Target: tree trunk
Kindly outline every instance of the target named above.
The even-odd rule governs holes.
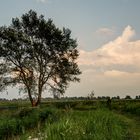
[[[38,98],[36,103],[38,106],[41,102],[42,89],[42,87],[39,88]]]
[[[38,106],[41,102],[42,89],[41,87],[38,93],[38,97],[37,100],[33,100],[32,103],[32,107],[34,107]]]
[[[32,107],[35,107],[39,105],[41,101],[42,90],[42,86],[39,86],[38,89],[38,95],[37,99],[33,99],[32,97],[30,88],[27,87],[27,88],[29,99],[31,103]]]
[[[29,99],[31,103],[32,107],[36,106],[35,105],[35,102],[32,97],[30,88],[27,88]]]
[[[32,106],[33,107],[34,107],[38,106],[38,101],[34,100],[33,99]]]

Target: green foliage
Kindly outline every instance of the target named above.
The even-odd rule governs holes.
[[[74,108],[74,107],[81,102],[77,101],[67,101],[69,102],[65,101],[63,102],[59,101],[61,102],[54,102],[53,104],[56,108],[63,109],[67,109]]]
[[[140,104],[139,100],[121,100],[119,101],[120,100],[112,102],[112,109],[114,109],[123,113],[123,112],[126,113],[132,114],[138,116],[140,116]]]
[[[82,110],[90,110],[99,108],[103,108],[106,107],[106,103],[105,101],[91,100],[85,100],[83,101],[58,101],[50,103],[53,107],[54,106],[59,109],[67,109]],[[49,104],[48,102],[47,106]]]
[[[27,130],[35,128],[39,127],[38,126],[38,124],[43,123],[50,115],[53,119],[52,111],[48,109],[31,108],[25,108],[18,111],[14,113],[14,114],[10,116],[5,116],[4,118],[4,116],[0,118],[0,139],[3,139],[7,137],[8,138],[12,136],[15,136],[20,134],[24,134],[26,131]]]
[[[50,102],[44,103],[38,108],[34,108],[26,107],[18,108],[18,110],[2,110],[0,118],[0,139],[16,140],[21,139],[25,140],[29,138],[29,137],[42,139],[43,140],[70,140],[77,139],[82,140],[80,139],[89,140],[130,140],[139,140],[140,133],[139,120],[137,120],[139,109],[139,101],[135,100],[126,100],[112,101],[112,112],[106,108],[106,101],[86,101],[78,101],[60,102],[62,101],[56,102]],[[6,102],[5,105],[9,105]],[[129,118],[129,113],[130,115],[131,118]],[[14,107],[14,102],[12,104]],[[17,105],[16,101],[15,105]]]
[[[138,116],[140,116],[140,103],[129,103],[131,104],[127,104],[123,109],[123,112],[126,112],[137,115]]]
[[[22,133],[22,124],[21,120],[16,120],[18,119],[14,118],[9,119],[5,118],[2,120],[1,118],[0,123],[0,139],[2,139],[6,137],[8,137]]]
[[[75,138],[79,140],[83,139],[88,140],[109,140],[107,139],[116,140],[125,140],[131,139],[134,137],[132,133],[128,130],[128,126],[130,126],[132,125],[124,121],[126,118],[122,116],[118,115],[115,114],[107,110],[98,110],[96,111],[90,111],[78,112],[80,111],[69,112],[67,115],[60,119],[61,120],[57,122],[49,125],[47,123],[46,127],[45,132],[47,135],[47,139],[50,140],[71,140],[75,139]]]
[[[20,110],[18,114],[18,115],[20,118],[24,118],[24,117],[32,115],[32,114],[34,110],[33,108],[24,108]]]
[[[43,15],[38,16],[36,12],[31,9],[29,12],[22,15],[21,18],[12,18],[12,24],[8,27],[4,26],[0,28],[0,71],[1,69],[0,76],[0,90],[5,89],[8,85],[22,84],[20,89],[27,93],[32,104],[32,106],[37,106],[40,102],[43,90],[48,89],[52,91],[55,96],[64,93],[70,81],[75,82],[80,80],[77,75],[81,74],[80,70],[75,60],[78,58],[79,54],[77,48],[77,44],[76,40],[71,37],[71,31],[65,28],[61,29],[57,28],[51,19],[45,20]]]

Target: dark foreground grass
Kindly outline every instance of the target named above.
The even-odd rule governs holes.
[[[31,108],[27,107],[29,108],[25,108],[15,111],[12,114],[9,110],[9,114],[8,116],[8,112],[4,112],[6,113],[0,116],[0,140],[13,140],[17,139],[19,140],[21,139],[17,137],[20,135],[24,135],[30,131],[31,131],[38,128],[39,129],[41,129],[43,125],[47,118],[48,119],[50,115],[52,119],[53,117],[55,117],[55,113],[54,109],[48,108],[49,109],[43,108]]]
[[[139,102],[135,102],[130,101],[124,102],[118,101],[112,103],[112,110],[108,110],[105,106],[106,106],[106,101],[100,102],[96,101],[78,101],[76,102],[63,102],[47,104],[47,107],[44,103],[41,107],[36,108],[32,108],[28,107],[20,108],[17,110],[2,110],[0,118],[0,140],[59,140],[116,140],[140,140],[140,126],[138,125],[140,121],[133,117],[139,118]],[[134,112],[134,116],[132,115]],[[135,107],[135,112],[134,110]]]

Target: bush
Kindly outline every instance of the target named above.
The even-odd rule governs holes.
[[[13,135],[16,135],[22,133],[22,126],[21,121],[16,119],[17,118],[15,118],[8,120],[6,119],[0,120],[0,139],[3,139],[5,137],[9,137]]]
[[[44,121],[50,117],[48,116],[53,116],[52,118],[54,119],[54,118],[53,114],[51,110],[47,109],[31,108],[26,108],[22,109],[16,113],[12,116],[0,118],[0,139],[6,139],[12,136],[18,135],[24,133],[26,132],[24,131],[37,127],[39,123],[41,123],[46,122]]]
[[[30,108],[24,108],[20,110],[18,114],[19,117],[21,118],[31,115],[34,111],[36,109]]]
[[[52,110],[47,109],[45,108],[46,109],[41,109],[39,113],[39,117],[41,122],[44,122],[50,115],[54,115],[53,114]]]

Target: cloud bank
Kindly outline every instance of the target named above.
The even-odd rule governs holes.
[[[117,69],[117,67],[121,67],[122,66],[128,68],[128,67],[139,68],[140,66],[140,40],[132,41],[131,40],[135,34],[135,32],[132,28],[131,26],[127,26],[124,30],[121,36],[117,37],[114,41],[110,41],[110,42],[104,45],[100,48],[96,50],[89,52],[82,50],[80,50],[80,56],[78,61],[79,65],[88,65],[96,67],[94,68],[101,67],[108,68],[113,67],[111,68]],[[126,71],[130,71],[128,70],[126,69]]]
[[[118,95],[122,97],[128,94],[132,96],[134,96],[140,93],[139,82],[140,84],[140,40],[135,40],[134,42],[133,38],[135,35],[135,31],[132,27],[128,25],[123,31],[122,34],[112,41],[111,41],[97,49],[89,52],[84,50],[80,50],[80,56],[78,60],[78,63],[83,73],[81,76],[81,83],[74,89],[75,87],[72,89],[77,93],[79,93],[79,95],[87,95],[90,91],[95,90],[96,97],[97,96],[102,95],[106,95],[113,96]],[[71,90],[70,88],[69,92],[69,94]]]

